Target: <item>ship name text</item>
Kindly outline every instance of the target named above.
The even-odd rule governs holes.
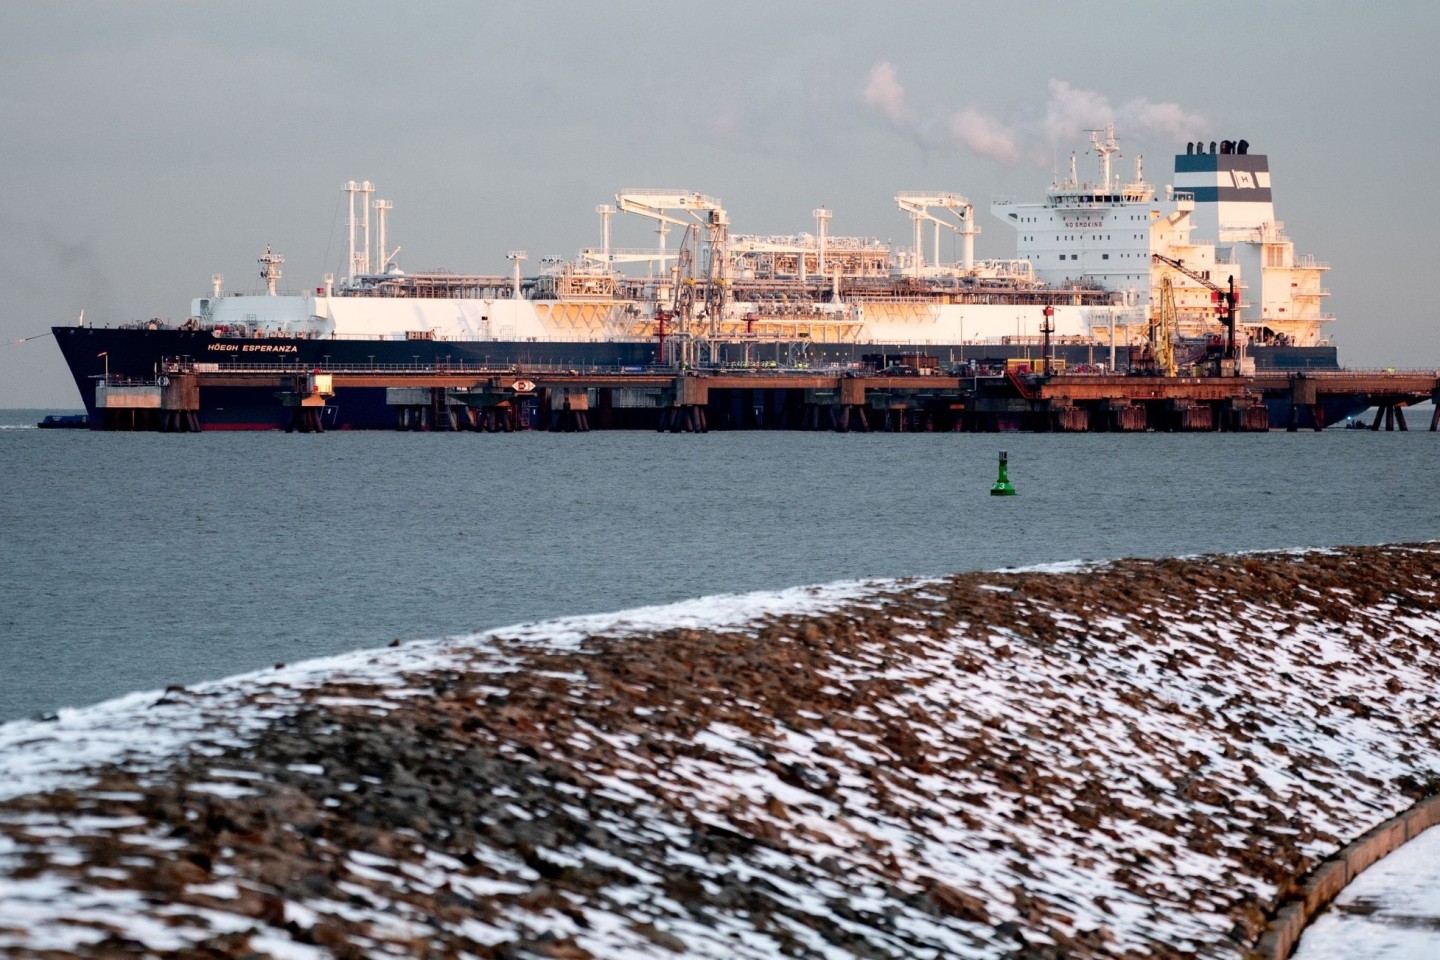
[[[239,344],[235,343],[209,344],[208,350],[214,352],[259,352],[282,353],[297,353],[297,345],[252,343]]]

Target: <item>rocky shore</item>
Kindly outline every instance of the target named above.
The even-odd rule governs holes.
[[[1275,910],[1319,861],[1378,822],[1437,790],[1440,769],[1440,544],[1419,544],[1112,563],[813,588],[534,625],[302,664],[0,727],[0,956],[663,958],[1243,957]]]

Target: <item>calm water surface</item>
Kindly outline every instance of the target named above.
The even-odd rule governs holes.
[[[1440,437],[1422,429],[1406,433],[1347,431],[1245,435],[884,435],[784,433],[403,434],[397,433],[131,435],[31,429],[41,411],[0,411],[0,720],[327,654],[567,614],[606,611],[697,596],[866,577],[940,573],[1062,560],[1440,538]],[[1008,450],[1017,498],[990,498],[1000,449]]]

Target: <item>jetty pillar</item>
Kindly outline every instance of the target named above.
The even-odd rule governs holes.
[[[1224,401],[1220,411],[1221,430],[1237,432],[1267,432],[1269,428],[1269,410],[1263,401],[1255,397],[1245,396]]]
[[[1124,432],[1143,432],[1147,426],[1146,409],[1142,406],[1132,404],[1129,400],[1107,399],[1102,402],[1102,410],[1110,430]]]
[[[1207,432],[1215,429],[1215,422],[1214,410],[1210,405],[1196,402],[1189,398],[1177,398],[1167,401],[1166,411],[1169,428],[1174,431],[1187,432]]]
[[[658,431],[676,433],[708,433],[706,410],[709,399],[708,384],[696,377],[680,376],[673,381],[669,405],[662,408]]]
[[[835,429],[839,432],[849,432],[853,427],[862,432],[870,432],[870,426],[865,413],[866,389],[863,381],[856,379],[840,379],[839,384],[840,407],[837,413]]]
[[[1303,408],[1309,408],[1313,411],[1318,405],[1318,385],[1316,380],[1301,372],[1291,375],[1289,385],[1289,409],[1287,423],[1287,432],[1295,432],[1298,428],[1300,412]],[[1319,417],[1317,429],[1323,429],[1323,415]]]
[[[1401,431],[1409,431],[1403,411],[1405,402],[1384,402],[1377,407],[1375,418],[1369,429],[1373,431],[1378,431],[1383,417],[1386,432],[1391,432],[1397,428]],[[1431,430],[1435,430],[1435,417],[1432,418]]]
[[[202,429],[199,422],[200,394],[198,379],[194,373],[178,372],[159,376],[157,382],[161,389],[161,432],[198,432]]]
[[[548,406],[550,411],[548,429],[552,432],[588,432],[590,428],[588,417],[590,406],[588,388],[553,387],[546,391],[549,396]]]
[[[824,429],[836,429],[839,405],[837,392],[833,390],[815,389],[805,389],[801,428],[808,431],[816,431]]]
[[[287,433],[295,432],[314,433],[324,432],[322,417],[327,399],[334,395],[333,375],[317,370],[309,373],[298,374],[288,378],[287,388],[276,394],[282,405],[290,409],[291,413],[285,429]]]
[[[1087,408],[1066,402],[1052,404],[1050,411],[1053,430],[1060,432],[1088,432],[1090,428],[1090,412]]]
[[[445,387],[386,387],[386,404],[397,411],[397,429],[404,431],[454,430],[458,427],[457,407],[464,406],[454,399]]]
[[[98,424],[92,428],[109,431],[157,431],[161,424],[163,388],[158,384],[138,384],[118,383],[111,380],[107,379],[96,383],[95,401]]]

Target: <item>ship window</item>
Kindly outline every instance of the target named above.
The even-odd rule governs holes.
[[[1107,260],[1109,259],[1109,255],[1108,253],[1104,253],[1103,255],[1102,253],[1102,259]]]

